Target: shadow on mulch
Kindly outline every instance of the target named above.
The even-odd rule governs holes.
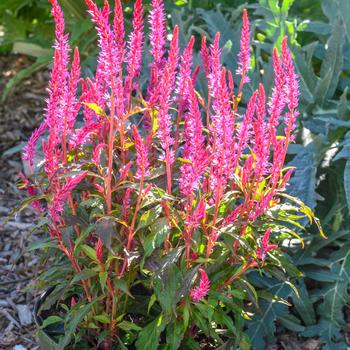
[[[37,274],[38,259],[34,254],[26,252],[26,248],[31,241],[36,240],[36,236],[32,233],[34,216],[30,209],[25,210],[4,225],[4,220],[11,210],[16,207],[25,194],[18,190],[15,185],[18,178],[18,174],[23,168],[20,151],[15,152],[14,147],[24,144],[31,132],[39,123],[42,118],[42,112],[45,102],[46,95],[45,91],[49,76],[48,71],[43,70],[34,74],[17,85],[5,102],[0,102],[0,349],[32,350],[38,349],[32,315],[33,303],[35,296],[35,291],[31,289],[25,289]],[[30,60],[23,56],[11,55],[5,57],[0,55],[0,92],[2,92],[5,85],[17,72],[31,64]]]

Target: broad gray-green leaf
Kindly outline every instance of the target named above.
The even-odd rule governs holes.
[[[295,56],[295,63],[297,71],[299,74],[300,87],[302,92],[301,98],[306,100],[309,104],[310,103],[314,102],[313,92],[316,86],[317,79],[313,71],[305,60],[302,53],[298,50],[294,49],[293,52]]]
[[[291,295],[293,302],[294,306],[298,313],[301,318],[306,326],[309,326],[316,323],[316,317],[312,302],[311,302],[309,294],[306,288],[303,280],[301,280],[298,285],[299,289],[299,296],[295,295],[295,293]]]
[[[253,350],[266,350],[266,343],[272,343],[275,338],[275,333],[276,329],[275,322],[280,317],[284,317],[288,312],[288,306],[276,299],[277,300],[261,300],[259,305],[261,311],[256,313],[248,323],[248,328],[247,333],[250,338]],[[263,284],[266,288],[266,291],[275,296],[286,299],[291,296],[292,290],[286,283],[280,282],[273,279],[262,278],[258,278],[259,282]]]
[[[339,79],[339,77],[343,67],[343,54],[342,52],[345,39],[345,30],[344,25],[342,20],[338,19],[335,24],[333,28],[332,34],[329,38],[326,45],[326,51],[324,59],[322,62],[320,74],[321,80],[321,84],[323,80],[325,82],[319,92],[319,94],[324,94],[321,96],[316,96],[323,106],[326,99],[330,98],[334,95]]]
[[[350,277],[349,273],[350,269],[350,249],[345,246],[346,249],[342,250],[340,255],[335,252],[336,258],[331,265],[332,272],[339,275],[340,279],[334,283],[327,283],[321,292],[323,298],[323,302],[319,307],[319,314],[321,315],[321,319],[319,323],[306,328],[302,335],[307,337],[320,336],[323,343],[322,349],[332,350],[335,349],[347,349],[346,345],[343,340],[341,332],[342,328],[346,327],[343,311],[344,306],[349,304],[350,298],[348,288],[350,281]]]
[[[295,197],[300,199],[308,206],[313,210],[316,206],[316,200],[318,196],[315,190],[316,186],[316,173],[317,169],[315,157],[315,149],[312,143],[308,145],[309,146],[300,149],[300,150],[294,158],[288,165],[296,168],[287,188],[288,193]]]
[[[349,213],[350,211],[350,160],[347,160],[346,163],[344,171],[344,186],[347,202]]]

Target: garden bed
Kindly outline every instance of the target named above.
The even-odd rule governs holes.
[[[31,314],[35,295],[35,291],[28,286],[38,273],[38,258],[32,253],[25,252],[30,241],[36,240],[36,232],[32,236],[33,222],[33,212],[29,209],[24,211],[19,215],[13,218],[5,224],[3,224],[5,218],[24,196],[17,188],[15,184],[18,179],[18,173],[24,169],[19,152],[12,153],[11,149],[27,139],[30,133],[40,120],[45,97],[45,88],[49,74],[45,71],[40,71],[24,81],[16,87],[5,103],[0,103],[0,253],[0,349],[38,349],[35,334],[35,328]],[[29,59],[23,56],[9,56],[0,58],[0,91],[2,91],[5,84],[11,78],[21,69],[31,64]]]

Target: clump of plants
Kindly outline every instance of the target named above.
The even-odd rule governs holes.
[[[179,27],[167,34],[163,1],[153,0],[149,18],[149,49],[152,59],[148,67],[143,64],[145,38],[142,0],[135,1],[131,34],[126,38],[120,0],[115,1],[113,22],[108,1],[99,9],[92,0],[85,0],[98,34],[99,55],[95,77],[81,78],[78,48],[71,55],[62,12],[56,0],[51,0],[56,27],[55,54],[44,121],[32,135],[23,153],[33,173],[23,180],[32,204],[40,216],[40,224],[48,230],[50,237],[41,247],[50,251],[52,265],[41,277],[42,288],[53,287],[39,308],[43,327],[58,343],[61,349],[75,344],[75,348],[128,349],[213,349],[225,344],[249,348],[249,341],[244,333],[244,319],[253,318],[258,297],[269,297],[255,289],[249,281],[249,273],[254,270],[262,274],[272,274],[289,283],[288,276],[297,274],[284,252],[284,247],[290,238],[299,236],[292,230],[302,216],[314,220],[310,209],[284,192],[293,171],[283,167],[288,147],[292,140],[298,114],[298,83],[285,37],[279,56],[277,48],[273,51],[274,83],[271,96],[267,98],[262,84],[251,96],[242,116],[238,112],[244,86],[248,84],[251,65],[249,20],[244,10],[238,67],[236,72],[227,71],[220,61],[219,32],[210,46],[203,37],[201,49],[202,66],[192,69],[192,54],[195,38],[191,39],[182,53],[179,49]],[[208,96],[201,96],[196,90],[197,74],[205,74],[208,84]],[[138,81],[142,69],[149,72],[148,86],[141,88]],[[49,332],[56,324],[55,333]]]

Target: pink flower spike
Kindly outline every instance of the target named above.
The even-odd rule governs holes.
[[[273,244],[269,244],[269,240],[272,229],[273,228],[269,228],[265,233],[261,241],[261,248],[257,248],[256,252],[258,259],[263,260],[265,259],[268,252],[274,249],[278,248],[278,245]]]
[[[210,289],[210,282],[205,270],[204,270],[200,268],[199,270],[200,276],[200,281],[198,286],[190,291],[190,295],[191,299],[195,302],[198,302],[204,298],[208,293]]]
[[[203,69],[206,76],[208,76],[210,72],[210,61],[209,52],[206,41],[206,37],[204,36],[202,37],[201,46],[201,56]]]
[[[123,181],[128,175],[128,173],[132,165],[132,161],[131,161],[127,163],[124,167],[120,169],[119,176],[119,182]]]
[[[270,99],[268,104],[268,108],[269,116],[268,123],[269,135],[270,141],[275,148],[276,142],[276,128],[279,122],[280,117],[286,103],[284,87],[285,79],[282,66],[282,63],[276,48],[274,48],[273,53],[274,80],[274,85]]]
[[[243,76],[241,77],[245,77],[246,73],[250,70],[251,66],[250,49],[250,34],[249,21],[247,11],[245,8],[243,11],[242,26],[240,44],[240,50],[238,55],[239,59],[238,66],[239,66],[236,72],[237,74]],[[248,81],[243,81],[246,82]]]
[[[72,296],[71,299],[71,308],[72,308],[76,305],[76,301],[74,296]]]
[[[128,51],[126,60],[128,63],[127,69],[128,75],[128,86],[132,83],[133,78],[137,79],[140,73],[142,61],[143,34],[143,11],[142,0],[136,0],[134,7],[134,16],[132,24],[133,26],[133,32],[130,34],[128,46]],[[129,93],[132,91],[128,91]]]
[[[102,257],[103,253],[103,243],[101,239],[99,237],[98,239],[95,250],[96,252],[96,257],[99,263],[102,264],[103,264],[103,255]]]
[[[60,216],[63,212],[63,207],[66,200],[71,193],[74,188],[86,177],[88,171],[84,171],[84,172],[74,177],[68,178],[65,184],[54,193],[52,200],[48,207],[49,213],[51,218],[54,223],[59,222]]]
[[[195,210],[194,210],[193,214],[191,214],[187,222],[186,223],[189,227],[194,228],[198,227],[202,219],[203,220],[205,218],[206,214],[206,204],[204,198],[204,196],[201,196],[201,198]]]
[[[24,147],[23,152],[23,159],[28,161],[29,163],[30,169],[32,170],[34,164],[34,160],[36,152],[36,145],[39,139],[43,134],[45,131],[47,127],[45,121],[41,123],[39,127],[34,130],[30,137],[26,146]]]
[[[183,157],[191,162],[191,164],[185,163],[181,165],[181,176],[179,182],[180,191],[183,196],[190,196],[193,191],[198,188],[199,183],[203,173],[208,163],[208,153],[205,147],[205,139],[202,133],[203,128],[202,119],[197,99],[193,85],[192,85],[190,77],[188,77],[189,97],[189,105],[188,112],[185,116],[185,122],[184,131],[185,143],[183,153]]]
[[[149,20],[151,28],[150,39],[151,49],[151,53],[153,57],[155,67],[157,70],[161,68],[163,63],[163,59],[165,51],[166,33],[165,15],[164,10],[164,5],[163,0],[152,0],[152,9],[150,13]]]
[[[185,109],[187,105],[189,92],[189,88],[188,84],[190,80],[188,79],[191,75],[192,62],[192,58],[193,54],[192,53],[193,47],[195,40],[194,36],[192,36],[186,48],[185,49],[181,58],[181,62],[179,68],[179,76],[177,82],[177,87],[176,91],[179,95],[179,107],[180,113]]]
[[[94,148],[92,156],[93,163],[98,167],[100,166],[100,160],[101,152],[103,149],[107,149],[108,145],[104,143],[100,143],[102,144],[99,144]]]
[[[124,222],[128,222],[129,213],[130,209],[130,197],[134,190],[133,188],[127,188],[125,192],[122,204],[122,219]]]
[[[121,4],[121,0],[116,0],[115,3],[114,14],[114,18],[113,29],[117,43],[117,45],[120,49],[119,48],[120,57],[117,59],[121,62],[123,59],[124,50],[125,46],[124,39],[125,35],[124,24],[124,20],[123,9]]]
[[[287,42],[288,38],[284,37],[282,44],[282,57],[283,69],[285,77],[285,95],[286,101],[289,111],[286,115],[285,120],[286,127],[285,128],[285,133],[289,138],[296,125],[295,124],[296,118],[299,114],[296,108],[298,107],[299,85],[297,76],[294,69],[293,60],[291,53],[288,47]]]
[[[220,32],[217,32],[215,36],[213,44],[210,47],[210,73],[208,77],[209,79],[209,87],[211,96],[215,97],[220,84],[222,72],[221,58],[220,37]]]
[[[135,143],[136,153],[136,159],[137,169],[136,178],[140,178],[145,176],[149,176],[149,172],[148,168],[149,166],[148,153],[148,149],[147,145],[145,145],[135,125],[132,126],[132,131]]]
[[[163,71],[163,76],[160,82],[157,90],[159,102],[159,112],[158,116],[159,122],[158,136],[159,136],[161,145],[166,154],[165,157],[170,165],[174,162],[174,158],[170,151],[170,147],[173,143],[173,139],[171,136],[171,132],[173,124],[172,121],[172,116],[169,112],[171,101],[171,95],[172,95],[175,82],[176,72],[178,61],[178,50],[179,52],[178,41],[179,27],[175,26],[172,39],[170,43],[170,48],[168,58]]]

